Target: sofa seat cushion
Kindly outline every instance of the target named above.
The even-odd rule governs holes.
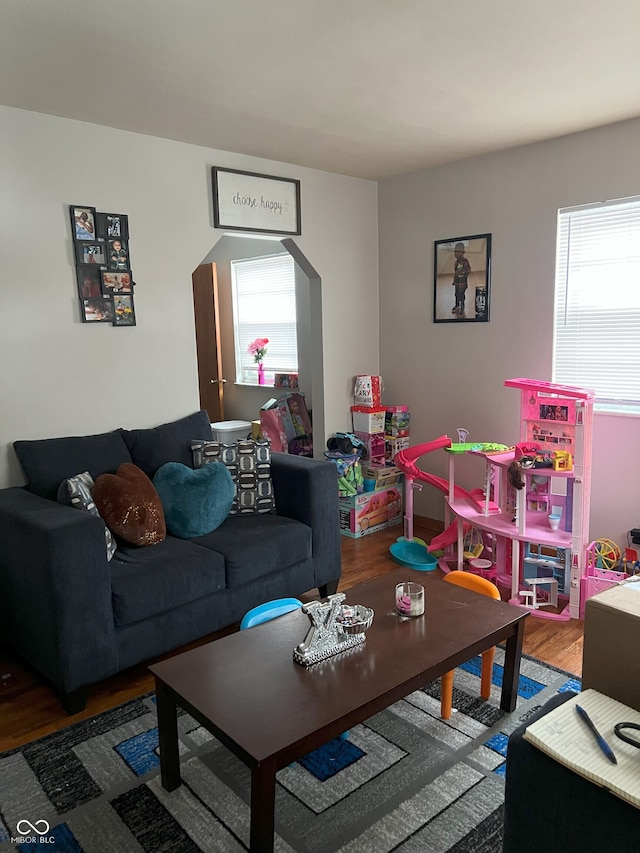
[[[229,516],[216,531],[190,541],[206,550],[217,552],[223,556],[226,567],[226,585],[230,588],[238,587],[270,573],[288,568],[312,556],[312,529],[301,522],[273,514],[258,514],[251,516]]]
[[[131,456],[131,460],[152,479],[159,467],[168,462],[179,462],[193,469],[191,446],[191,440],[196,439],[212,440],[212,432],[209,418],[205,409],[178,420],[148,429],[122,430],[122,436]]]
[[[128,625],[176,608],[217,592],[225,586],[225,559],[213,550],[197,546],[188,541],[167,537],[164,541],[150,548],[139,548],[125,544],[119,547],[110,564],[113,609],[116,626]]]
[[[80,472],[87,471],[94,480],[101,474],[115,472],[121,464],[132,461],[121,430],[116,430],[112,432],[86,436],[77,436],[40,440],[16,440],[13,445],[27,480],[27,489],[43,498],[56,500],[58,488],[62,481],[75,476]]]

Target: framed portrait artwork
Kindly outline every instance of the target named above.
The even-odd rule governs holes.
[[[96,228],[98,237],[107,240],[117,238],[128,239],[128,216],[124,214],[96,212]]]
[[[136,321],[133,299],[133,295],[122,295],[118,294],[113,296],[113,326],[136,326]]]
[[[76,277],[81,319],[83,323],[108,323],[115,326],[136,326],[136,320],[133,297],[134,284],[130,261],[129,228],[127,214],[101,212],[90,206],[69,205],[76,269]]]
[[[102,270],[101,275],[102,294],[106,296],[110,296],[116,293],[132,293],[132,279],[130,271],[121,272]]]
[[[491,234],[481,234],[434,241],[434,323],[488,322],[490,305],[490,284]]]
[[[100,267],[90,264],[76,265],[76,270],[78,289],[79,299],[103,297],[101,282]]]
[[[87,206],[78,206],[72,205],[70,208],[71,221],[73,234],[76,241],[81,240],[92,241],[96,241],[96,212],[95,208]]]
[[[107,240],[107,264],[110,270],[126,270],[130,269],[130,263],[128,242],[121,238],[116,238]]]
[[[82,321],[86,323],[93,322],[100,322],[113,323],[114,316],[112,299],[108,297],[98,297],[96,298],[88,298],[80,300]]]
[[[79,241],[75,243],[76,255],[76,264],[83,265],[89,264],[99,266],[106,266],[107,262],[107,247],[105,242],[97,242]]]

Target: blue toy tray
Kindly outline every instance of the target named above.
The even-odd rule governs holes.
[[[420,571],[431,571],[437,568],[438,564],[437,558],[428,552],[427,548],[421,540],[408,540],[401,536],[397,541],[390,546],[390,551],[393,558],[401,564]]]

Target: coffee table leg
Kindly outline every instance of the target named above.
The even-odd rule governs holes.
[[[524,619],[521,619],[516,625],[515,633],[507,640],[506,645],[502,690],[500,706],[502,710],[509,712],[514,711],[516,707],[521,657],[524,632]]]
[[[274,824],[276,763],[274,759],[268,759],[252,769],[251,784],[251,808],[250,849],[251,853],[272,853],[274,846]]]
[[[165,790],[171,791],[180,786],[181,782],[179,759],[177,720],[177,706],[170,692],[163,683],[156,679],[157,716],[158,720],[159,746],[162,785]]]

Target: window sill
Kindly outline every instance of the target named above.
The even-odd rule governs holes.
[[[234,385],[241,387],[254,388],[258,389],[260,388],[264,389],[265,388],[274,388],[275,386],[271,383],[267,383],[260,385],[256,383],[242,382],[235,382]]]

